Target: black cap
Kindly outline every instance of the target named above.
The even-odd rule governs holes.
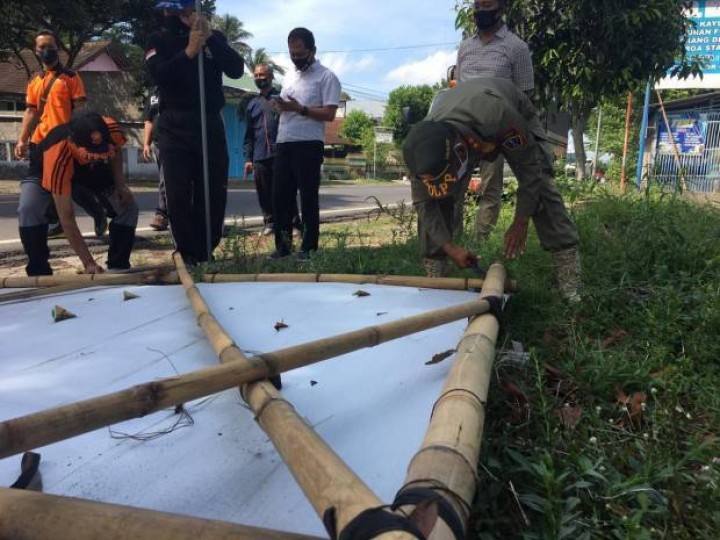
[[[109,153],[112,142],[110,132],[102,116],[94,111],[83,109],[74,112],[68,125],[72,142],[77,146],[85,149],[88,154],[93,154],[104,155]]]
[[[411,174],[411,186],[413,201],[420,201],[432,198],[445,198],[453,195],[453,189],[448,189],[448,183],[445,175],[449,172],[452,161],[452,150],[454,135],[453,129],[448,123],[425,120],[413,125],[403,144],[403,156]],[[424,182],[418,177],[422,175],[431,175],[433,180]]]

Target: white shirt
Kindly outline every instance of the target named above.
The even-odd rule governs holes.
[[[283,86],[280,96],[284,99],[294,98],[302,105],[307,107],[338,106],[341,89],[340,81],[334,73],[324,66],[316,59],[309,68],[302,72],[295,71],[287,75],[283,81]],[[305,141],[324,141],[325,122],[309,118],[298,113],[285,111],[281,113],[278,131],[277,143],[281,143]]]

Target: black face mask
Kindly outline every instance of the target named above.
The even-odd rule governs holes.
[[[485,30],[490,28],[496,24],[500,19],[499,12],[499,8],[494,10],[474,10],[474,16],[475,24],[479,30]]]
[[[291,58],[292,63],[293,63],[298,71],[304,71],[308,69],[312,62],[309,55],[303,58]]]
[[[41,51],[37,56],[45,65],[54,65],[58,60],[58,49],[46,48]]]
[[[257,88],[261,90],[265,90],[271,86],[271,81],[267,79],[254,79],[254,82]]]

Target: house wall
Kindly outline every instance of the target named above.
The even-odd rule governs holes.
[[[119,72],[121,71],[113,59],[108,54],[104,53],[96,58],[85,64],[78,70],[82,73],[86,72]]]

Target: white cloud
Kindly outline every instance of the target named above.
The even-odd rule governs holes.
[[[399,85],[409,85],[434,84],[446,77],[447,69],[450,65],[454,64],[456,60],[456,51],[438,51],[427,57],[421,60],[406,63],[390,71],[384,78],[385,81]]]

